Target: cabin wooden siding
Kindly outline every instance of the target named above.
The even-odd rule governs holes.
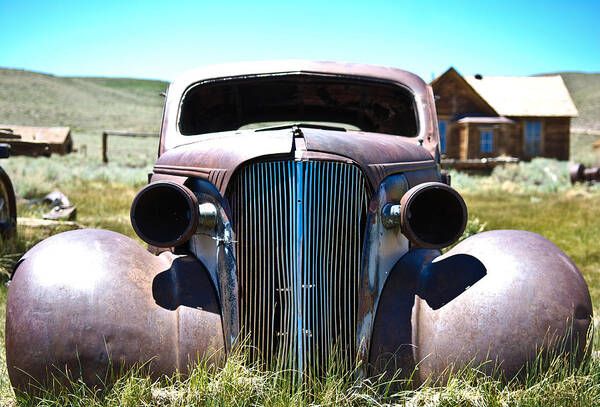
[[[452,123],[449,117],[445,118],[447,123],[446,148],[446,156],[451,157],[457,157],[461,155],[461,147],[465,141],[464,140],[465,135],[460,131],[462,131],[461,127],[456,125]]]
[[[460,123],[452,122],[449,117],[439,117],[439,120],[447,120],[446,148],[445,157],[464,160],[468,159],[504,156],[517,157],[526,160],[534,158],[525,154],[525,135],[526,121],[541,121],[542,152],[538,156],[563,160],[569,160],[570,128],[570,117],[511,117],[515,124],[490,124]],[[480,135],[482,131],[492,131],[494,135],[494,151],[490,153],[481,152]]]
[[[432,86],[436,97],[436,109],[439,120],[446,120],[446,150],[443,156],[450,158],[465,159],[474,157],[475,148],[479,149],[479,142],[477,139],[477,146],[474,145],[475,141],[470,131],[468,124],[458,124],[452,120],[458,115],[466,113],[473,115],[496,115],[495,111],[483,100],[476,93],[456,71],[449,71],[448,74],[438,78]]]
[[[542,127],[543,131],[542,139],[543,141],[543,156],[565,161],[569,159],[570,140],[569,136],[570,132],[570,117],[547,117],[543,119]]]
[[[496,118],[500,117],[493,109],[468,83],[458,72],[451,67],[446,73],[436,79],[431,83],[436,99],[436,105],[438,120],[446,120],[446,149],[442,157],[462,160],[502,156],[515,157],[525,160],[530,160],[534,156],[528,156],[525,152],[525,130],[527,121],[539,121],[541,125],[541,151],[539,156],[563,160],[569,160],[570,117],[548,117],[508,116],[515,123],[490,123],[456,122],[463,117],[481,117]],[[482,152],[480,143],[482,131],[492,131],[494,140],[493,153]]]
[[[514,136],[514,124],[486,124],[464,123],[455,123],[453,127],[459,138],[458,145],[460,146],[458,154],[452,155],[447,155],[447,157],[463,160],[477,158],[491,158],[501,156],[513,157],[518,156],[521,149],[518,138]],[[485,152],[481,151],[481,133],[485,131],[493,133],[493,152]]]
[[[70,132],[69,133],[69,134],[65,140],[61,143],[49,143],[52,154],[54,154],[65,155],[70,153],[73,152],[73,143],[72,138]]]
[[[469,143],[469,123],[463,124],[457,126],[460,137],[459,142],[460,142],[459,146],[460,150],[460,159],[468,159]]]
[[[535,157],[526,154],[525,145],[525,141],[526,123],[530,121],[536,121],[541,123],[541,129],[542,151],[538,156],[565,161],[569,159],[570,137],[570,117],[511,117],[516,123],[513,130],[509,136],[513,145],[510,151],[513,151],[509,155],[527,160]]]

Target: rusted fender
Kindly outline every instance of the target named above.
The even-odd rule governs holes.
[[[437,310],[433,310],[423,301],[417,298],[412,315],[412,329],[414,358],[418,366],[417,377],[422,381],[429,377],[435,379],[444,377],[444,371],[452,364],[459,369],[469,364],[491,374],[497,361],[505,378],[513,377],[521,372],[528,361],[532,361],[541,350],[562,352],[561,338],[566,338],[566,349],[577,349],[576,362],[583,360],[586,337],[592,318],[592,306],[589,291],[580,271],[564,252],[542,236],[530,232],[511,230],[501,230],[482,233],[465,240],[440,258],[461,254],[473,256],[483,263],[487,271],[487,275],[454,300]]]
[[[380,298],[374,322],[369,359],[369,374],[373,376],[384,374],[387,379],[411,379],[416,366],[413,352],[411,316],[416,294],[426,301],[427,305],[433,309],[439,309],[463,293],[465,289],[475,284],[486,276],[486,269],[479,260],[472,256],[461,254],[441,257],[441,252],[437,250],[413,248],[398,261],[389,274]]]
[[[186,372],[189,362],[207,358],[216,363],[222,361],[223,335],[217,294],[203,265],[193,257],[175,257],[169,254],[154,256],[128,237],[110,231],[89,229],[61,233],[43,241],[26,253],[15,272],[8,291],[6,325],[6,352],[8,371],[12,385],[18,390],[31,391],[33,386],[47,386],[50,374],[62,378],[66,369],[72,377],[81,377],[87,383],[93,385],[115,379],[120,372],[136,364],[145,363],[154,378],[178,371]],[[112,362],[112,373],[106,370]]]

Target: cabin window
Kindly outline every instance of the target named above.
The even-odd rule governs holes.
[[[540,121],[527,121],[525,124],[525,155],[532,156],[541,155],[542,151],[542,125]]]
[[[487,153],[492,153],[494,150],[494,135],[493,131],[481,131],[480,134],[480,152]]]
[[[440,152],[445,154],[446,150],[446,141],[447,125],[447,121],[445,120],[439,120],[438,123],[439,134],[440,144]]]

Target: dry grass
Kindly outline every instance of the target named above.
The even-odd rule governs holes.
[[[62,77],[25,71],[0,68],[0,123],[30,125],[68,126],[77,131],[100,131],[106,129],[114,129],[153,132],[157,132],[160,124],[163,99],[158,93],[166,91],[167,82],[106,78],[76,78]]]
[[[590,130],[600,135],[600,117],[598,113],[600,110],[600,73],[591,73],[567,72],[560,74],[564,81],[579,112],[579,116],[572,120],[572,127],[577,129]]]

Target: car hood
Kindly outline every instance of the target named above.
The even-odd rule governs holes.
[[[384,134],[310,128],[293,126],[288,128],[247,130],[190,137],[190,143],[173,148],[163,153],[159,158],[154,168],[155,174],[165,174],[188,177],[197,177],[210,181],[223,195],[232,176],[238,168],[249,161],[278,159],[285,160],[333,160],[353,163],[361,168],[374,188],[387,176],[399,172],[431,168],[435,168],[435,161],[429,152],[419,145],[418,139],[408,139],[397,136]]]

